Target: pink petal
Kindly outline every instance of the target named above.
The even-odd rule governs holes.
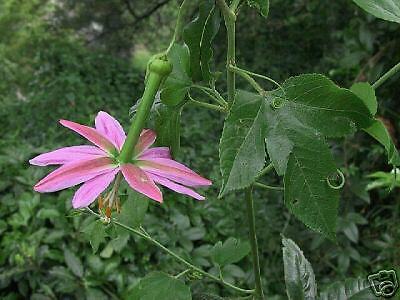
[[[156,138],[156,133],[152,130],[148,129],[144,129],[141,133],[138,141],[136,145],[134,150],[135,156],[140,154],[147,149],[155,142]]]
[[[51,173],[41,180],[34,186],[34,190],[38,192],[52,192],[60,190],[79,184],[83,182],[91,179],[97,176],[108,172],[116,168],[111,159],[106,157],[99,158],[88,160],[73,162],[64,165],[60,167]]]
[[[80,208],[89,206],[93,202],[110,184],[114,179],[116,174],[120,171],[118,168],[111,171],[97,176],[85,182],[75,193],[72,202],[73,208]]]
[[[125,133],[122,127],[118,121],[110,115],[104,111],[100,111],[97,115],[95,120],[95,124],[96,130],[109,139],[117,149],[121,149],[126,137]]]
[[[104,136],[93,128],[83,125],[71,121],[65,120],[60,120],[60,123],[64,126],[76,132],[84,137],[102,149],[106,151],[111,151],[115,148],[111,141],[109,141],[107,137]]]
[[[155,184],[154,182],[146,173],[136,166],[132,164],[125,164],[121,166],[122,172],[126,180],[131,187],[135,190],[143,194],[156,201],[161,202],[163,201],[162,194],[159,188]]]
[[[138,161],[137,164],[141,169],[145,171],[174,181],[188,186],[207,186],[212,184],[211,181],[202,177],[182,164],[170,159],[160,158],[150,158],[152,159]]]
[[[151,148],[144,151],[143,152],[139,157],[138,159],[142,159],[144,160],[154,158],[169,158],[170,160],[171,156],[170,151],[168,147],[154,147],[156,148]]]
[[[173,182],[167,179],[153,174],[149,174],[150,178],[152,178],[155,182],[160,184],[176,192],[190,196],[198,200],[204,200],[205,198],[191,189]]]
[[[34,159],[29,160],[30,164],[39,166],[56,165],[69,163],[75,161],[92,159],[107,156],[107,153],[95,146],[89,146],[84,145],[80,146],[74,146],[61,148],[50,152],[44,153],[33,158]]]

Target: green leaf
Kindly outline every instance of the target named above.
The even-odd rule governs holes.
[[[377,111],[377,106],[378,106],[374,88],[367,82],[359,82],[354,84],[353,84],[350,89],[350,90],[362,100],[368,108],[370,112],[374,117]]]
[[[382,121],[378,119],[374,119],[370,126],[363,130],[384,146],[387,153],[389,163],[397,167],[400,163],[400,159],[399,154],[391,138],[391,137]],[[351,87],[351,91],[357,95],[366,105],[369,109],[372,115],[375,115],[377,111],[377,100],[375,95],[375,91],[371,85],[365,81],[361,83],[356,83]]]
[[[283,255],[286,289],[289,300],[306,299],[310,300],[312,299],[316,299],[317,295],[317,285],[315,281],[315,276],[311,265],[308,261],[299,247],[290,239],[282,238],[283,250]]]
[[[248,0],[247,2],[250,7],[255,7],[260,13],[263,17],[267,18],[269,13],[269,0]]]
[[[265,114],[265,109],[266,103],[263,98],[255,94],[238,90],[235,101],[225,122],[219,148],[220,156],[220,166],[223,179],[223,185],[220,193],[220,197],[229,191],[244,188],[250,186],[265,164],[265,141],[264,143],[266,125]]]
[[[184,99],[192,83],[190,76],[189,78],[190,66],[189,48],[185,45],[174,44],[169,53],[168,56],[173,65],[173,69],[171,73],[165,81],[162,88],[160,97],[162,103],[170,106],[174,106],[180,104]]]
[[[64,251],[64,258],[66,263],[68,267],[72,272],[72,273],[78,277],[83,277],[83,266],[81,260],[72,252],[67,248],[65,248]]]
[[[156,299],[171,300],[190,300],[192,299],[190,291],[190,288],[186,286],[183,282],[173,277],[161,272],[154,272],[149,274],[145,277],[141,279],[137,285],[133,289],[133,290],[126,295],[125,299],[129,299],[152,300]]]
[[[366,189],[368,191],[373,189],[377,189],[386,188],[390,190],[400,187],[400,182],[399,169],[394,169],[390,172],[384,172],[380,171],[367,175],[368,179],[369,178],[373,180],[367,184]]]
[[[288,208],[295,216],[312,229],[322,233],[331,239],[335,237],[338,200],[338,191],[329,187],[325,179],[336,173],[336,167],[328,146],[323,137],[316,130],[306,126],[293,115],[293,111],[288,104],[276,110],[267,105],[267,118],[268,122],[267,147],[270,157],[276,168],[279,173],[284,173],[285,203]]]
[[[234,238],[230,237],[223,244],[221,241],[215,244],[211,251],[211,256],[214,262],[220,266],[224,266],[230,264],[238,262],[248,254],[250,250],[250,244],[247,242],[243,242]]]
[[[389,163],[395,166],[399,166],[400,164],[400,157],[398,151],[395,146],[389,133],[385,126],[381,120],[375,119],[371,125],[363,130],[366,132],[381,144],[383,145],[387,153],[388,160],[388,164]]]
[[[400,23],[400,1],[396,0],[353,0],[357,5],[369,13],[375,16],[375,17],[389,21]]]
[[[336,167],[328,146],[325,141],[325,136],[331,137],[340,136],[353,132],[355,127],[368,127],[372,121],[372,116],[368,108],[359,97],[349,90],[340,88],[323,75],[313,74],[305,74],[290,78],[283,84],[283,91],[279,89],[268,95],[267,100],[267,149],[271,160],[278,174],[284,175],[285,195],[285,204],[294,215],[312,229],[320,232],[331,239],[335,238],[338,201],[338,190],[330,188],[326,180],[336,174]]]
[[[334,283],[328,287],[325,291],[320,294],[319,300],[335,300],[339,299],[354,300],[376,300],[377,298],[372,292],[369,284],[367,280],[361,279],[348,279],[344,282],[338,282]]]
[[[293,114],[297,118],[303,123],[308,126],[314,128],[327,137],[339,137],[351,133],[354,129],[354,124],[359,128],[368,127],[372,121],[372,114],[364,102],[350,90],[339,87],[326,77],[320,74],[303,74],[298,76],[292,77],[285,81],[283,87],[285,94],[280,96],[286,98]]]
[[[143,220],[148,208],[149,200],[146,196],[131,189],[128,189],[128,197],[122,205],[121,209],[121,213],[117,216],[117,220],[122,223],[130,227],[136,228],[140,226]]]
[[[168,106],[161,104],[156,111],[156,119],[157,144],[161,146],[166,146],[170,148],[174,158],[179,153],[180,147],[180,127],[181,113],[184,105],[173,106],[175,107]]]
[[[215,4],[215,1],[208,0],[204,0],[199,2],[199,9],[198,16],[184,29],[183,36],[185,42],[188,46],[190,51],[190,71],[193,81],[199,81],[203,80],[206,82],[210,82],[213,77],[210,67],[210,62],[213,56],[212,42],[219,30],[220,24],[220,14]]]
[[[105,231],[106,227],[100,220],[96,220],[88,225],[87,227],[82,230],[89,241],[91,245],[94,254],[98,249],[100,244],[105,241],[105,238],[107,235]]]

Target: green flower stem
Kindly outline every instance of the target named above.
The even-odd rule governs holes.
[[[263,95],[265,94],[265,90],[248,74],[242,70],[231,65],[229,65],[229,69],[236,73],[249,82],[252,86],[259,94]]]
[[[226,109],[223,107],[218,105],[214,105],[209,103],[198,101],[192,98],[190,94],[188,94],[189,100],[190,98],[190,103],[192,103],[198,106],[213,110],[221,112],[226,113]]]
[[[123,163],[129,162],[132,159],[134,148],[139,138],[141,132],[144,126],[149,114],[155,98],[155,96],[162,82],[167,75],[172,71],[172,67],[171,63],[166,60],[157,58],[151,62],[148,69],[149,71],[146,84],[144,93],[133,121],[131,125],[126,139],[121,151],[119,158],[119,160]]]
[[[143,229],[139,230],[128,226],[115,220],[114,218],[109,221],[112,222],[116,225],[129,231],[137,235],[151,243],[159,248],[183,264],[191,270],[195,271],[217,282],[238,292],[249,294],[252,294],[256,291],[252,290],[243,289],[227,282],[207,272],[192,264],[171,250],[169,249],[153,238]],[[89,208],[88,208],[82,212],[87,212],[95,216],[100,219],[102,219],[101,215],[93,211]]]
[[[273,186],[267,185],[259,182],[255,182],[254,185],[255,186],[266,189],[271,190],[279,191],[283,191],[284,189],[283,187]]]
[[[260,300],[264,299],[264,296],[262,288],[260,269],[258,249],[256,232],[255,225],[255,221],[254,206],[252,194],[252,187],[246,188],[245,196],[246,200],[248,217],[249,227],[249,233],[251,248],[253,259],[253,269],[255,281],[255,297]]]
[[[372,86],[375,90],[376,89],[379,87],[386,81],[394,75],[399,71],[400,71],[400,62],[393,67],[386,73],[377,80]]]
[[[224,17],[225,24],[227,32],[228,47],[227,52],[227,80],[228,98],[228,102],[230,106],[233,104],[235,96],[235,72],[229,69],[228,65],[235,65],[235,43],[236,45],[235,38],[235,28],[236,16],[233,10],[229,8],[225,0],[217,0],[217,4],[218,4],[221,10]]]
[[[183,30],[184,24],[183,20],[188,7],[189,7],[189,5],[190,1],[186,0],[183,0],[183,1],[179,9],[177,20],[173,36],[169,45],[165,53],[168,54],[170,51],[174,43],[178,40],[179,40]]]

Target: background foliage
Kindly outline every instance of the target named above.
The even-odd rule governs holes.
[[[123,0],[101,1],[27,1],[5,0],[0,2],[0,197],[0,297],[6,299],[110,299],[119,299],[134,287],[137,281],[147,273],[161,269],[175,275],[183,270],[174,261],[145,242],[125,234],[116,239],[112,228],[107,229],[107,237],[95,253],[85,237],[91,218],[73,215],[70,203],[72,191],[38,195],[31,188],[36,180],[45,174],[44,170],[28,166],[27,160],[38,153],[78,142],[78,137],[57,126],[60,117],[91,125],[97,111],[106,110],[127,125],[129,118],[128,110],[140,96],[143,86],[144,66],[149,54],[165,47],[173,29],[178,1],[137,1]],[[265,290],[276,299],[285,299],[281,237],[280,233],[294,240],[301,248],[313,267],[318,284],[322,286],[350,277],[363,277],[382,268],[399,268],[400,229],[399,225],[400,203],[398,196],[387,191],[390,174],[366,175],[378,171],[389,172],[383,149],[362,133],[348,139],[331,143],[335,158],[348,178],[340,199],[340,215],[337,244],[323,238],[289,216],[279,192],[257,191],[255,195],[261,263]],[[400,32],[396,24],[376,19],[345,0],[335,1],[271,0],[269,19],[263,19],[253,10],[243,6],[239,16],[237,48],[238,64],[281,81],[289,76],[304,72],[325,73],[342,86],[348,86],[357,81],[373,81],[400,59]],[[162,206],[151,203],[144,221],[147,230],[166,245],[192,258],[193,262],[218,274],[212,262],[213,245],[232,236],[247,241],[247,230],[242,224],[244,212],[240,194],[232,194],[221,200],[217,199],[221,178],[218,165],[218,144],[222,129],[222,116],[193,107],[184,107],[182,121],[182,150],[178,158],[216,183],[207,192],[207,201],[201,203],[169,193]],[[378,90],[379,114],[397,142],[399,123],[400,84],[398,76]],[[223,268],[225,279],[245,286],[253,283],[249,257],[237,263],[233,262]],[[190,277],[195,300],[205,292],[229,297],[230,292],[216,285]],[[216,61],[224,65],[225,33],[222,29],[216,38],[215,53]],[[271,175],[267,182],[278,185],[278,179]],[[239,78],[238,87],[248,87]]]

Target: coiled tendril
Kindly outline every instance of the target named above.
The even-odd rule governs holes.
[[[339,173],[340,179],[341,181],[339,185],[333,185],[330,181],[329,177],[326,178],[327,183],[330,188],[337,190],[343,188],[343,187],[345,183],[345,177],[342,171],[338,169],[337,170],[338,175]]]

